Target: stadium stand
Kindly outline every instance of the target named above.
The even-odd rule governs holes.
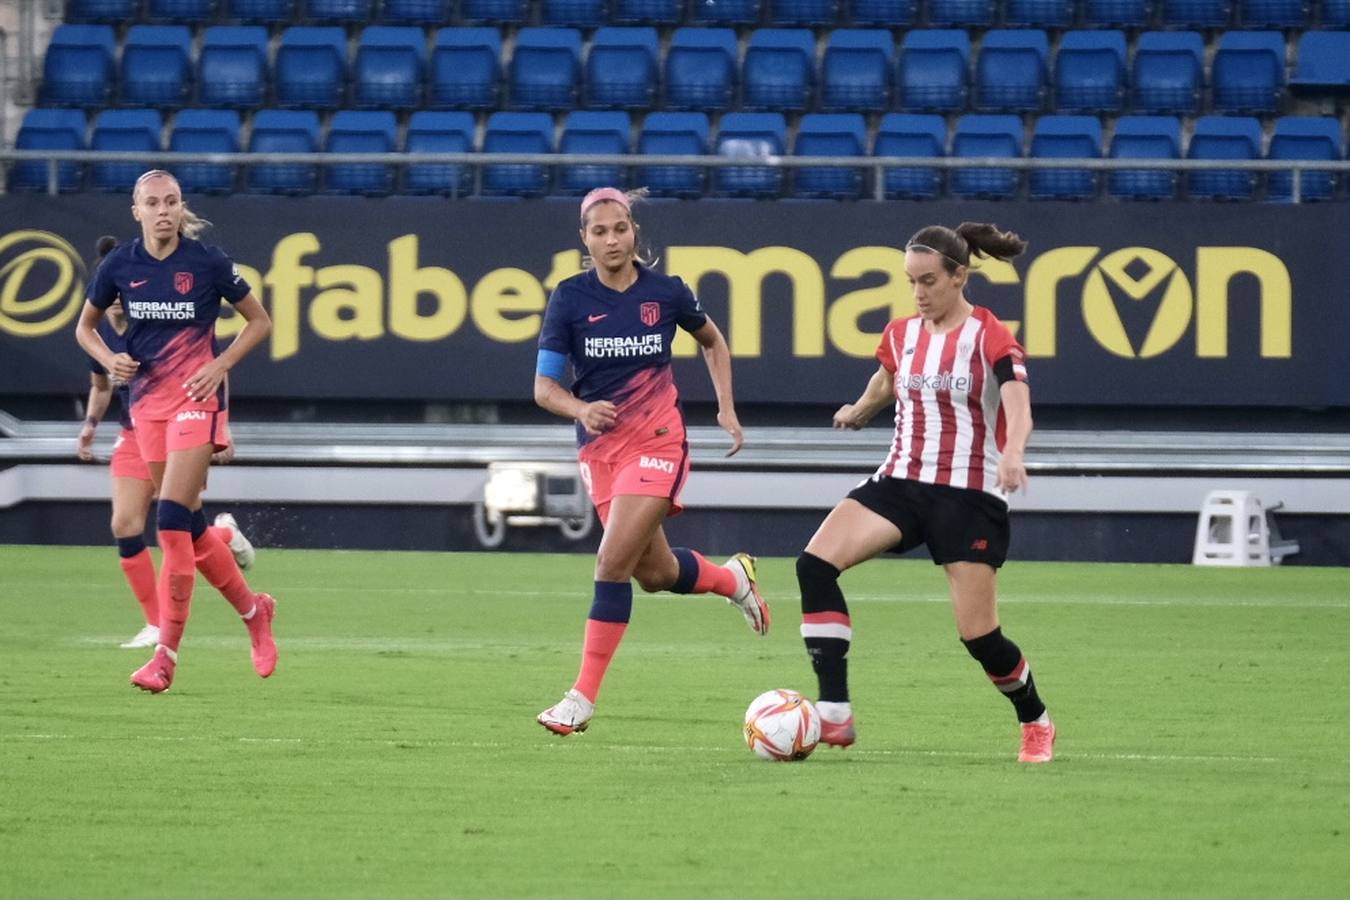
[[[614,0],[612,10],[612,22],[617,25],[640,25],[671,26],[681,21],[683,13],[683,3],[679,0]]]
[[[1268,114],[1278,111],[1284,86],[1285,60],[1285,39],[1279,31],[1231,31],[1221,35],[1212,65],[1213,111],[1223,113]]]
[[[1342,132],[1338,121],[1329,117],[1307,117],[1292,116],[1278,118],[1268,149],[1268,157],[1272,159],[1301,160],[1339,160],[1343,158],[1342,145]],[[1299,191],[1301,200],[1328,200],[1333,196],[1336,186],[1336,176],[1329,172],[1306,171],[1300,174]],[[1286,201],[1293,199],[1294,177],[1290,172],[1273,172],[1268,175],[1267,191],[1269,199]]]
[[[708,117],[702,112],[653,112],[646,117],[639,137],[637,150],[638,154],[661,155],[702,155],[709,152],[710,128]],[[637,170],[636,183],[647,186],[654,196],[686,198],[701,196],[706,182],[705,170],[696,166],[662,166],[640,166]]]
[[[140,0],[68,0],[65,10],[65,21],[72,23],[95,23],[118,24],[133,20],[138,16]]]
[[[341,106],[345,101],[347,77],[347,38],[344,30],[337,26],[293,26],[283,31],[275,62],[276,81],[275,88],[277,106],[288,108],[331,109]]]
[[[586,101],[590,108],[647,109],[655,105],[658,94],[660,46],[659,35],[654,27],[602,27],[595,31],[585,65]]]
[[[318,152],[320,148],[320,121],[318,113],[312,110],[294,110],[264,109],[256,113],[249,142],[250,152]],[[277,193],[290,194],[313,193],[319,180],[315,165],[287,164],[263,164],[250,167],[247,173],[248,191],[255,193]]]
[[[1020,116],[969,114],[958,118],[952,141],[952,156],[985,158],[1002,157],[1018,157],[1023,156],[1024,127]],[[952,171],[950,179],[952,193],[958,197],[973,199],[1011,199],[1017,192],[1021,177],[1020,171],[1004,168],[965,168]]]
[[[560,154],[628,154],[632,145],[630,115],[620,111],[572,111],[565,119],[559,145]],[[626,183],[623,166],[576,164],[559,166],[558,179],[558,193],[581,195],[596,187]]]
[[[268,35],[265,27],[256,25],[244,26],[221,25],[205,29],[198,65],[199,102],[207,106],[258,108],[266,102],[269,81],[268,66]]]
[[[163,124],[160,112],[148,109],[114,109],[101,111],[95,119],[90,145],[95,150],[142,152],[151,158],[163,149],[161,136]],[[97,190],[122,193],[129,193],[146,165],[132,162],[99,162],[92,166],[92,187]]]
[[[82,150],[87,148],[86,138],[87,124],[83,112],[75,109],[33,109],[26,114],[16,139],[16,148],[24,150]],[[39,161],[23,161],[15,164],[9,175],[9,190],[45,190],[48,182],[48,166]],[[83,181],[83,165],[72,162],[62,162],[57,165],[57,187],[60,192],[72,192],[80,189]]]
[[[1055,105],[1060,112],[1097,113],[1119,113],[1123,108],[1125,100],[1127,46],[1125,33],[1120,30],[1080,30],[1066,32],[1061,41],[1056,59],[1054,79]]]
[[[1117,120],[1110,152],[1111,158],[1132,159],[1176,159],[1181,157],[1181,122],[1173,116],[1123,116]],[[1122,199],[1139,199],[1160,200],[1174,198],[1178,179],[1174,171],[1142,168],[1112,171],[1109,178],[1110,195]]]
[[[380,7],[380,17],[383,22],[390,24],[432,26],[439,25],[451,20],[451,0],[383,0]]]
[[[738,41],[735,31],[729,28],[702,28],[684,27],[674,30],[666,57],[664,105],[671,109],[725,110],[732,105],[737,82]]]
[[[760,158],[771,155],[781,155],[786,152],[787,138],[787,125],[782,113],[733,112],[722,117],[716,140],[716,152],[724,157],[741,158]],[[766,197],[776,196],[782,191],[783,169],[762,166],[727,166],[716,169],[717,192],[725,196]]]
[[[1262,133],[1260,121],[1253,117],[1215,116],[1202,116],[1197,120],[1188,148],[1187,157],[1191,159],[1259,159],[1262,155]],[[1190,197],[1223,200],[1251,199],[1258,182],[1257,173],[1237,170],[1201,170],[1189,172],[1188,191]]]
[[[796,134],[793,154],[800,156],[864,156],[867,147],[866,125],[863,115],[856,113],[815,113],[803,116]],[[793,171],[793,195],[799,197],[842,199],[854,199],[861,195],[864,180],[862,169],[819,167],[802,167]]]
[[[190,29],[181,25],[132,25],[127,33],[121,59],[121,104],[127,106],[181,106],[188,100],[192,91],[191,71],[192,39]]]
[[[407,110],[421,106],[426,54],[426,38],[423,29],[412,26],[370,26],[362,31],[356,50],[353,72],[352,105],[357,108]]]
[[[188,109],[180,112],[175,117],[168,148],[175,152],[237,152],[240,147],[241,120],[236,110]],[[199,163],[181,163],[174,165],[172,169],[185,193],[229,193],[233,191],[236,178],[234,167],[223,164]]]
[[[848,18],[854,26],[888,27],[892,28],[909,27],[918,21],[919,0],[850,0]]]
[[[1204,44],[1203,37],[1198,31],[1180,32],[1146,32],[1140,36],[1135,56],[1133,76],[1133,99],[1135,112],[1149,114],[1194,114],[1199,112],[1204,79],[1203,74]]]
[[[541,112],[517,112],[504,111],[491,114],[488,119],[482,148],[484,153],[553,153],[555,148],[553,119],[549,114]],[[541,165],[519,164],[492,164],[484,167],[482,177],[483,192],[489,196],[542,196],[548,192],[550,181],[549,167]]]
[[[1078,159],[1101,157],[1102,146],[1102,127],[1100,119],[1094,116],[1049,115],[1039,118],[1034,127],[1030,149],[1031,157]],[[1097,173],[1086,169],[1038,169],[1029,173],[1029,195],[1031,199],[1054,199],[1083,200],[1095,198],[1098,188]]]
[[[892,113],[884,116],[878,128],[873,150],[873,156],[918,157],[940,157],[946,155],[947,132],[944,117],[934,114],[916,114]],[[886,198],[919,199],[933,199],[941,194],[942,172],[937,168],[887,167],[884,173],[884,190]]]
[[[44,62],[41,100],[45,105],[100,107],[110,102],[116,83],[114,68],[117,42],[115,32],[109,24],[66,24],[58,27],[53,34]]]
[[[742,80],[743,86],[742,107],[747,110],[770,110],[803,111],[810,107],[815,84],[816,44],[814,34],[806,28],[762,28],[751,31],[744,59]]]
[[[910,30],[902,40],[897,78],[898,108],[912,112],[953,112],[965,109],[969,90],[969,66],[971,43],[967,31],[953,29]]]
[[[606,3],[602,0],[541,0],[540,7],[541,24],[549,26],[564,26],[591,29],[597,28],[606,21]]]
[[[410,153],[446,152],[451,153],[472,152],[475,148],[475,121],[472,113],[461,111],[433,111],[426,110],[413,113],[409,120],[405,149]],[[473,172],[467,165],[421,163],[407,167],[404,190],[413,194],[434,194],[465,195],[472,191]]]
[[[501,62],[501,35],[495,27],[450,27],[438,30],[432,52],[427,101],[432,109],[492,110],[497,106],[502,75]]]
[[[894,55],[894,41],[889,31],[877,29],[836,29],[829,34],[821,64],[820,108],[824,111],[883,111],[890,105],[891,77]]]
[[[769,0],[768,18],[771,25],[786,26],[824,27],[834,25],[838,19],[839,10],[837,0]]]
[[[397,122],[394,112],[386,110],[342,110],[334,113],[325,142],[325,151],[336,153],[385,153],[397,150]],[[391,193],[394,181],[394,169],[388,165],[342,163],[324,167],[324,184],[327,192],[341,194],[359,194],[377,196]]]
[[[1350,88],[1350,32],[1311,31],[1303,34],[1299,40],[1297,54],[1297,66],[1291,84],[1306,89],[1343,91]]]
[[[579,31],[569,28],[526,27],[517,32],[515,47],[509,65],[509,103],[512,108],[522,110],[567,110],[576,106],[580,91],[582,39]]]
[[[370,21],[374,0],[305,0],[305,14],[308,19],[317,24],[354,25]]]
[[[976,64],[976,92],[975,109],[984,112],[1037,112],[1044,106],[1048,78],[1047,63],[1049,52],[1048,36],[1044,30],[1021,30],[995,29],[986,33]]]
[[[217,0],[148,0],[146,10],[146,20],[155,23],[175,23],[191,24],[213,19],[217,11]]]
[[[226,0],[225,17],[230,20],[260,24],[276,24],[292,22],[296,16],[298,0]]]

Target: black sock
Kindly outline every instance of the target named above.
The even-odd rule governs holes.
[[[993,684],[1013,703],[1019,721],[1023,723],[1033,722],[1045,713],[1046,709],[1038,694],[1030,668],[1017,645],[1002,634],[1001,628],[995,628],[992,632],[976,638],[962,641],[971,656],[981,665]]]
[[[852,634],[847,605],[838,584],[840,570],[829,563],[804,551],[797,560],[796,569],[800,587],[803,618],[801,633],[818,680],[819,688],[818,700],[830,702],[848,702],[847,659]]]

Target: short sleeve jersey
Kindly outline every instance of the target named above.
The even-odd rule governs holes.
[[[931,334],[918,316],[891,321],[885,331],[875,356],[892,376],[896,401],[895,432],[890,450],[877,474],[923,482],[984,491],[1002,499],[1006,496],[998,486],[997,469],[1006,437],[998,372],[1018,381],[1026,381],[1025,353],[1007,327],[988,309],[977,306],[961,326],[945,334]]]
[[[181,237],[177,249],[163,261],[152,257],[139,238],[118,246],[102,261],[86,293],[90,304],[105,310],[120,295],[129,325],[126,335],[126,352],[141,364],[129,387],[134,418],[167,419],[186,402],[182,384],[218,353],[213,332],[223,299],[235,304],[249,295],[251,288],[224,251],[194,240]],[[211,402],[215,409],[225,409],[225,393],[223,385]]]
[[[116,353],[127,352],[127,336],[129,332],[118,333],[106,316],[98,325],[98,332],[111,352]],[[116,386],[114,392],[119,408],[119,425],[125,429],[133,428],[130,413],[131,404],[128,385],[124,383]],[[91,373],[107,376],[109,374],[100,363],[91,356],[87,356]]]
[[[567,279],[556,287],[547,305],[538,347],[569,357],[574,375],[572,393],[585,402],[609,399],[617,408],[615,428],[597,437],[577,426],[579,445],[597,454],[610,454],[641,440],[649,431],[673,438],[664,430],[676,426],[683,435],[683,424],[671,367],[671,348],[677,327],[693,333],[708,320],[689,287],[680,278],[662,275],[639,265],[637,281],[622,293],[606,287],[593,269]],[[673,416],[673,424],[652,425]]]

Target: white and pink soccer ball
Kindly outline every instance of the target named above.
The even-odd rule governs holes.
[[[814,750],[820,738],[821,720],[816,708],[800,693],[785,688],[767,691],[754,699],[747,710],[744,722],[744,736],[749,749],[763,759],[777,761],[804,760]]]

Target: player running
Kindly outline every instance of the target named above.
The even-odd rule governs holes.
[[[253,668],[265,679],[275,670],[277,652],[270,628],[276,602],[268,595],[249,590],[228,547],[209,531],[201,505],[201,495],[212,454],[227,447],[228,419],[224,381],[227,372],[271,332],[270,318],[226,254],[195,239],[207,225],[184,204],[177,180],[168,172],[153,169],[139,178],[133,191],[132,216],[141,224],[142,237],[113,249],[95,273],[75,332],[80,345],[114,378],[128,382],[135,439],[159,497],[157,520],[163,559],[158,587],[159,637],[152,659],[130,677],[133,685],[151,692],[167,691],[173,680],[181,638],[189,614],[197,556],[203,569],[218,569],[221,590],[245,622],[251,638]],[[128,322],[125,351],[115,353],[97,331],[106,310],[119,298]],[[213,332],[222,299],[230,301],[246,323],[229,348],[218,354]]]
[[[837,580],[842,572],[887,551],[903,552],[925,543],[934,562],[945,569],[960,639],[994,684],[1012,703],[1021,726],[1020,763],[1050,762],[1056,733],[1020,648],[1001,632],[996,603],[996,573],[1008,554],[1009,532],[1006,495],[1028,484],[1023,455],[1033,426],[1023,350],[1009,331],[988,309],[971,304],[964,294],[972,255],[1008,260],[1024,251],[1027,242],[990,224],[964,223],[955,230],[939,226],[922,228],[907,242],[905,264],[919,314],[888,323],[876,355],[881,364],[858,401],[842,406],[832,418],[835,428],[859,429],[894,402],[896,431],[884,464],[830,512],[796,562],[804,615],[801,632],[818,679],[823,742],[846,748],[856,737],[847,683],[847,656],[852,636],[851,619]]]
[[[719,567],[689,548],[670,548],[661,523],[683,509],[678,500],[690,468],[685,426],[671,367],[671,345],[677,326],[690,333],[700,345],[718,400],[717,422],[733,438],[728,457],[741,449],[743,438],[733,400],[730,353],[722,334],[681,279],[656,274],[638,250],[639,230],[630,209],[638,195],[607,187],[589,192],[580,203],[581,238],[589,254],[591,268],[558,284],[546,308],[533,391],[537,405],[576,422],[581,473],[605,530],[595,564],[593,601],[586,624],[581,669],[575,683],[559,703],[537,715],[538,722],[551,731],[564,736],[587,728],[606,671],[626,630],[632,607],[632,578],[647,592],[716,593],[741,610],[753,632],[765,635],[770,624],[769,608],[757,590],[754,558],[741,552]],[[569,359],[574,373],[571,392],[560,384]]]

